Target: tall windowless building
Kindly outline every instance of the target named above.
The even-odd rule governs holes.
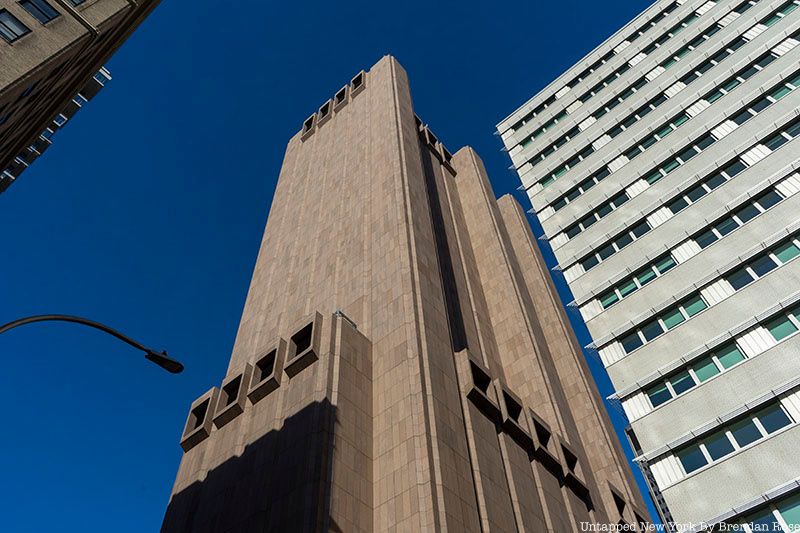
[[[772,524],[776,531],[800,527],[800,334],[800,177],[797,171],[800,161],[800,13],[798,0],[659,0],[497,126],[552,249],[572,294],[594,340],[593,345],[609,374],[630,423],[629,435],[662,516],[680,523],[748,522],[747,530],[762,531],[757,524]]]
[[[481,161],[469,147],[452,154],[414,111],[406,73],[393,57],[386,57],[330,96],[289,141],[226,377],[192,404],[181,442],[184,452],[162,530],[166,532],[269,531],[448,531],[579,532],[581,522],[636,523],[645,517],[642,501],[520,207],[510,196],[496,201]]]

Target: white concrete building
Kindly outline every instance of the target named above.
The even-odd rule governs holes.
[[[762,531],[755,524],[777,524],[775,532],[800,527],[800,310],[800,122],[800,0],[659,0],[497,126],[559,265],[586,323],[630,423],[628,434],[664,521],[680,523],[752,523],[745,531]]]

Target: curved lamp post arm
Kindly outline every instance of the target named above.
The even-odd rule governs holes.
[[[180,373],[185,367],[178,361],[169,357],[166,351],[158,352],[141,344],[118,331],[106,325],[87,319],[79,317],[67,315],[37,315],[19,319],[0,326],[0,334],[22,325],[38,322],[51,321],[69,322],[81,324],[104,332],[113,336],[131,346],[145,352],[145,357],[149,360],[171,373]]]

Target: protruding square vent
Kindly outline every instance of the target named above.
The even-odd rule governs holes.
[[[532,456],[535,450],[534,441],[530,433],[528,422],[521,401],[518,397],[505,387],[501,387],[501,392],[502,428],[519,446]]]
[[[305,120],[303,124],[301,136],[303,140],[307,139],[314,131],[316,124],[316,120],[317,114],[315,113]]]
[[[275,390],[280,386],[281,379],[286,352],[286,342],[282,339],[278,339],[275,343],[266,349],[263,354],[255,362],[248,396],[251,402],[255,404]]]
[[[333,105],[332,100],[328,100],[322,105],[318,111],[317,118],[317,126],[320,127],[321,126],[330,119],[333,113]]]
[[[363,91],[366,85],[366,74],[363,70],[352,78],[350,85],[351,98],[355,97],[358,94]]]
[[[304,321],[304,325],[296,330],[289,339],[285,372],[291,378],[307,367],[319,358],[319,354],[322,318],[319,313],[317,313]]]
[[[557,438],[553,434],[548,424],[532,410],[528,409],[529,418],[533,427],[532,434],[535,444],[534,459],[541,463],[550,473],[560,481],[563,477],[563,467],[561,463],[561,455],[558,449]]]
[[[334,99],[334,109],[337,111],[343,107],[348,103],[349,93],[349,85],[345,85],[335,94]]]
[[[212,429],[212,418],[217,402],[219,393],[219,389],[213,387],[192,403],[181,440],[181,446],[186,453],[209,436]]]
[[[467,349],[457,352],[457,368],[462,389],[467,398],[476,406],[481,413],[496,424],[500,422],[500,408],[496,391],[488,371]]]
[[[221,428],[239,415],[244,411],[246,396],[252,373],[252,366],[247,363],[242,371],[227,378],[223,383],[220,390],[216,411],[214,418],[214,423],[217,428]]]
[[[583,474],[583,467],[579,460],[577,452],[573,450],[571,446],[562,439],[560,444],[565,466],[565,484],[586,504],[587,508],[591,510],[593,506],[591,495]]]

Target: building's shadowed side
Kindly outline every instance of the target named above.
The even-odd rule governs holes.
[[[335,420],[336,409],[326,400],[311,404],[285,419],[281,428],[271,431],[246,446],[241,454],[232,457],[208,472],[204,479],[196,481],[171,497],[161,531],[167,533],[236,531],[241,532],[288,531],[317,531],[317,524],[329,524],[325,530],[336,531],[339,527],[330,521],[321,494],[329,495],[330,478],[329,461],[333,444],[329,421]]]

